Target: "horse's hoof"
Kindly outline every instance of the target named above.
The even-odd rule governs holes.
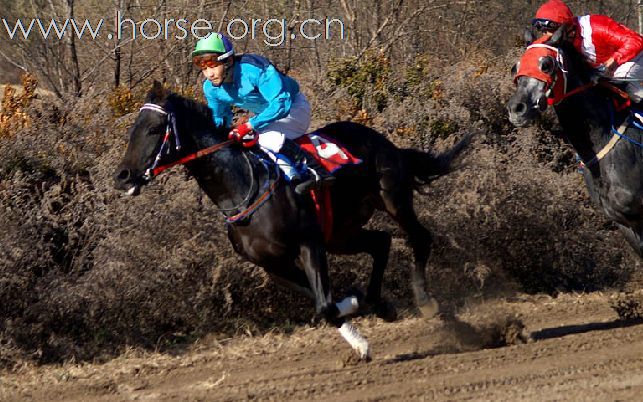
[[[425,302],[418,306],[421,317],[428,319],[434,318],[438,315],[440,310],[437,302],[434,298],[430,297]]]
[[[347,352],[340,357],[337,362],[339,368],[344,368],[357,366],[366,363],[370,362],[372,359],[370,355],[365,356],[361,356],[354,351],[349,351],[351,352]]]
[[[380,318],[386,322],[393,322],[397,320],[397,311],[394,305],[387,301],[383,300],[378,303],[374,305],[374,310],[376,317]]]

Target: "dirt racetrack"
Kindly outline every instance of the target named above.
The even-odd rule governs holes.
[[[338,401],[373,400],[640,400],[643,393],[643,327],[640,323],[619,321],[613,306],[622,296],[614,294],[592,293],[582,295],[566,294],[553,298],[546,296],[518,296],[514,298],[485,302],[464,309],[454,321],[446,323],[438,319],[426,320],[408,317],[390,325],[372,317],[355,320],[373,347],[373,360],[369,363],[349,363],[348,347],[331,328],[300,328],[290,335],[273,333],[260,337],[244,337],[225,340],[205,339],[188,350],[177,350],[176,354],[128,354],[104,364],[65,365],[25,369],[22,373],[3,376],[0,380],[0,401],[44,400],[85,401],[150,400],[202,401],[221,400],[327,400]],[[521,334],[518,322],[522,322],[525,327]]]

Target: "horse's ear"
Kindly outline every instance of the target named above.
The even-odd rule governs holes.
[[[535,40],[535,37],[532,30],[529,28],[525,28],[524,32],[523,33],[523,38],[525,42],[525,45],[528,46]]]
[[[164,88],[163,84],[156,80],[153,81],[152,87],[147,96],[146,102],[157,103],[162,102],[166,98],[168,94],[166,89]]]
[[[515,77],[520,67],[520,61],[519,61],[515,64],[514,64],[511,70],[511,73],[512,77]]]
[[[558,47],[559,46],[564,42],[567,40],[567,36],[568,25],[564,24],[556,30],[553,34],[549,41],[548,41],[550,45]]]

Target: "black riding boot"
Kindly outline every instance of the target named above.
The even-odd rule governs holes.
[[[285,140],[280,152],[292,161],[293,164],[298,165],[304,162],[313,175],[295,186],[295,192],[301,195],[310,190],[320,188],[333,183],[335,179],[315,158],[309,155],[304,151],[292,140]]]

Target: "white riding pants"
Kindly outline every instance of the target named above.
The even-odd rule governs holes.
[[[272,157],[289,179],[294,177],[298,174],[289,161],[282,159],[278,154],[286,139],[293,140],[307,133],[311,122],[311,108],[304,94],[299,92],[293,100],[289,114],[285,117],[275,121],[263,128],[257,131],[259,135],[258,145]]]
[[[634,59],[619,66],[614,72],[613,77],[620,78],[637,79],[642,81],[634,82],[630,82],[626,84],[625,89],[633,102],[640,102],[643,98],[643,52],[640,52]]]

